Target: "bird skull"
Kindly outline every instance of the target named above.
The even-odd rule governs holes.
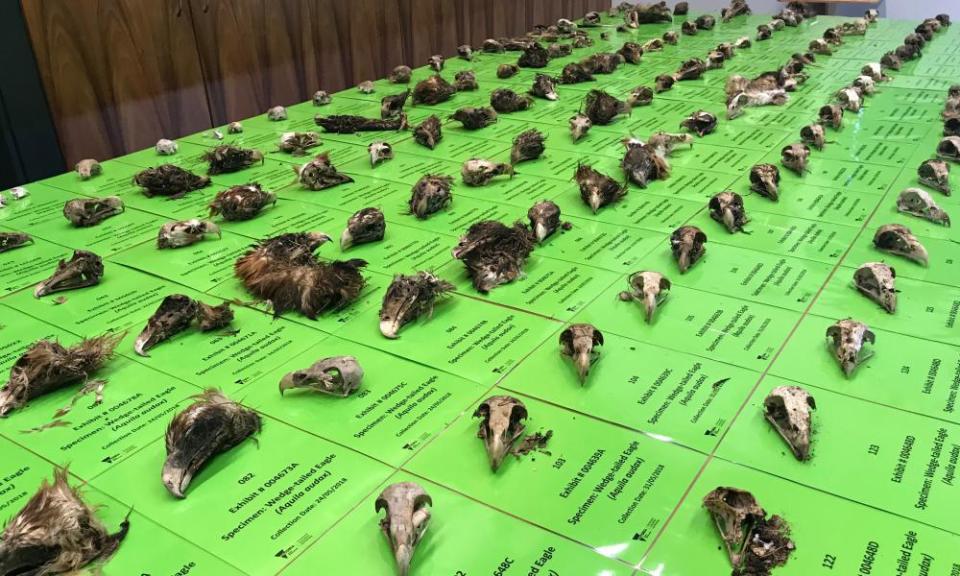
[[[525,429],[524,420],[528,417],[527,409],[521,401],[511,396],[494,396],[484,401],[474,413],[474,417],[481,418],[478,434],[478,438],[482,439],[485,447],[492,470],[496,472],[501,465],[503,460],[510,451],[515,441],[519,439]]]
[[[729,232],[734,233],[742,230],[748,219],[745,213],[742,197],[734,192],[728,191],[724,191],[712,197],[709,203],[710,216],[716,221],[721,223],[726,227]]]
[[[346,397],[358,389],[364,374],[362,368],[353,356],[338,356],[323,359],[315,363],[307,369],[294,371],[287,374],[282,378],[279,387],[282,395],[287,389],[305,388],[325,394]]]
[[[777,201],[779,197],[779,189],[780,175],[779,170],[774,164],[760,164],[752,167],[750,174],[751,189],[761,195],[774,201]]]
[[[658,272],[650,271],[643,271],[632,274],[628,280],[631,289],[620,293],[619,298],[624,301],[635,300],[643,303],[646,322],[651,323],[659,306],[666,300],[671,286],[670,281]]]
[[[407,576],[416,548],[428,527],[430,518],[430,508],[433,504],[431,498],[419,484],[409,482],[389,485],[376,500],[375,506],[376,512],[385,511],[385,515],[380,522],[380,527],[390,544],[395,560],[399,576]]]
[[[559,339],[562,355],[571,358],[576,368],[581,384],[585,383],[591,365],[595,362],[600,353],[594,348],[603,345],[603,334],[591,324],[573,324],[564,330],[560,335]]]
[[[875,246],[880,250],[904,257],[923,265],[928,265],[928,253],[926,249],[907,227],[899,224],[887,224],[880,227],[875,234],[873,241]]]
[[[855,287],[863,294],[883,308],[889,313],[894,313],[896,309],[897,297],[895,286],[895,280],[896,274],[893,268],[883,263],[874,263],[863,264],[854,272],[854,279]]]
[[[826,335],[830,349],[845,375],[849,378],[856,369],[860,365],[868,359],[869,355],[865,354],[864,347],[866,343],[875,344],[875,334],[869,330],[867,325],[852,319],[845,319],[839,321],[827,328]]]
[[[764,411],[765,417],[786,442],[798,460],[803,461],[810,459],[811,429],[811,410],[816,408],[814,398],[804,389],[798,386],[783,386],[773,389],[764,401]]]
[[[56,270],[50,277],[37,285],[33,295],[38,298],[51,293],[82,288],[98,284],[103,276],[104,270],[102,259],[92,252],[77,250],[69,261],[60,260]]]
[[[682,226],[674,231],[670,238],[670,242],[672,254],[678,265],[680,272],[684,273],[700,259],[704,254],[706,250],[704,245],[707,241],[707,235],[695,226]]]
[[[902,191],[898,197],[897,202],[897,207],[898,211],[910,214],[927,220],[934,223],[950,227],[950,218],[948,214],[934,202],[930,194],[923,190],[916,188],[909,188]]]

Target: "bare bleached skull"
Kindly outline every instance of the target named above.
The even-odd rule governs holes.
[[[308,368],[291,372],[287,374],[281,379],[279,387],[281,394],[290,389],[304,388],[313,391],[334,396],[347,397],[359,388],[364,374],[363,370],[355,358],[351,356],[338,356],[323,359],[315,363]]]
[[[660,273],[653,271],[641,271],[631,275],[628,279],[630,289],[619,294],[619,298],[623,301],[635,301],[643,304],[646,322],[651,323],[658,309],[667,299],[671,286],[670,281]]]
[[[822,106],[819,112],[819,122],[824,125],[837,129],[841,128],[844,108],[839,103]]]
[[[800,143],[795,143],[783,148],[781,152],[781,161],[783,165],[801,176],[806,170],[807,164],[810,154],[810,149],[806,144]]]
[[[716,195],[711,198],[708,205],[711,218],[725,226],[729,232],[734,233],[741,231],[748,220],[742,198],[739,194],[731,191],[725,191]]]
[[[862,100],[860,92],[853,88],[848,87],[840,90],[836,96],[842,108],[852,112],[858,112],[861,108],[862,104]]]
[[[875,334],[863,323],[849,318],[839,321],[827,328],[826,333],[828,346],[845,375],[849,378],[856,369],[873,355],[864,349],[865,344],[875,344]]]
[[[927,250],[923,245],[912,233],[908,227],[898,224],[887,224],[880,227],[875,234],[873,241],[876,248],[882,251],[903,257],[926,266],[929,258]]]
[[[802,142],[818,150],[823,150],[825,143],[825,134],[823,125],[819,124],[811,124],[801,128],[800,135]]]
[[[25,233],[9,232],[0,232],[0,253],[9,251],[34,243],[32,237]]]
[[[87,199],[81,198],[73,199],[66,202],[63,209],[64,217],[77,227],[88,227],[95,226],[107,219],[120,214],[124,212],[124,205],[122,200],[116,196],[102,198],[91,198]]]
[[[275,106],[268,109],[266,114],[269,121],[282,121],[288,119],[286,108],[282,106]]]
[[[76,164],[75,169],[81,180],[88,180],[102,173],[102,167],[98,161],[94,159],[83,159]]]
[[[175,141],[167,139],[161,139],[156,142],[155,149],[158,155],[168,156],[176,154],[178,150],[178,145]]]
[[[926,160],[919,165],[918,170],[918,178],[920,183],[935,189],[949,196],[951,192],[949,181],[949,166],[944,160]]]
[[[327,92],[322,90],[318,90],[313,94],[312,101],[314,106],[324,106],[329,104],[332,102],[332,98]]]
[[[817,408],[814,399],[804,388],[797,386],[782,386],[773,389],[764,400],[764,413],[767,420],[786,442],[797,459],[803,461],[810,459],[811,434],[811,411]]]
[[[492,470],[496,472],[516,441],[522,436],[525,430],[524,422],[528,415],[526,407],[519,399],[509,396],[493,396],[484,401],[475,411],[474,417],[481,418],[478,434],[478,438],[482,439],[485,447]]]
[[[897,207],[898,211],[922,218],[931,222],[945,226],[950,226],[950,217],[933,199],[930,194],[923,190],[918,188],[909,188],[902,191],[898,197],[897,202]]]
[[[937,155],[943,159],[955,162],[960,162],[960,136],[945,136],[940,142],[937,147]]]
[[[191,220],[167,222],[160,229],[157,240],[158,249],[185,247],[196,243],[204,239],[207,234],[216,234],[218,238],[222,237],[219,227],[211,221],[202,221],[198,219]]]
[[[779,197],[779,193],[780,173],[778,167],[772,164],[759,164],[752,167],[750,173],[750,189],[759,194],[774,201],[778,201]]]
[[[854,273],[854,285],[862,294],[879,305],[890,314],[895,313],[897,302],[897,292],[895,286],[895,280],[896,274],[893,268],[883,263],[874,262],[861,265]]]
[[[574,142],[578,141],[585,136],[592,126],[592,121],[586,115],[578,114],[570,118],[569,123],[571,135]]]
[[[375,506],[377,512],[385,511],[385,515],[380,521],[380,527],[390,544],[399,576],[407,576],[416,548],[428,527],[430,518],[430,509],[433,505],[432,499],[420,485],[412,482],[403,482],[390,485],[377,498]]]
[[[597,328],[590,324],[573,324],[568,327],[560,334],[559,341],[562,355],[572,359],[581,384],[585,384],[591,365],[599,358],[599,352],[595,348],[603,345],[603,335]]]
[[[670,241],[671,251],[681,273],[684,273],[692,266],[702,258],[706,251],[705,245],[707,241],[707,237],[705,233],[697,227],[688,225],[679,227],[671,234]]]

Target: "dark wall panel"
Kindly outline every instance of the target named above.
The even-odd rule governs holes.
[[[535,24],[555,22],[559,17],[578,17],[590,9],[602,9],[610,4],[605,0],[22,0],[23,11],[67,165],[85,157],[108,158],[152,145],[158,138],[179,136],[264,112],[271,106],[307,100],[317,88],[334,91],[385,75],[396,65],[420,66],[434,53],[452,56],[460,43],[480,44],[485,38],[520,35]]]

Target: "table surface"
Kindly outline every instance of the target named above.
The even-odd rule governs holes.
[[[461,106],[485,106],[497,86],[525,94],[538,72],[553,75],[587,55],[662,36],[680,21],[618,33],[611,18],[588,32],[596,44],[504,80],[496,78],[497,65],[517,62],[517,52],[447,59],[442,77],[474,69],[480,88],[439,104],[406,106],[411,125],[435,114],[443,121],[443,138],[433,151],[415,143],[408,131],[321,135],[319,148],[352,182],[322,191],[302,190],[293,177],[304,160],[276,150],[283,132],[317,130],[313,115],[354,114],[378,118],[381,98],[407,88],[379,80],[372,95],[346,89],[324,107],[287,103],[288,120],[245,119],[242,134],[183,136],[176,155],[161,158],[152,149],[103,162],[103,174],[83,182],[73,172],[26,186],[29,196],[0,208],[0,231],[32,234],[34,243],[0,254],[0,369],[8,369],[33,342],[49,337],[71,346],[82,338],[127,331],[112,359],[92,377],[105,379],[102,404],[87,394],[63,417],[79,386],[69,386],[34,400],[0,421],[0,513],[9,519],[57,465],[65,465],[111,531],[132,509],[130,534],[103,569],[103,574],[317,574],[394,575],[393,560],[373,502],[390,482],[417,481],[432,497],[432,521],[416,552],[411,574],[705,575],[730,573],[729,560],[701,499],[718,485],[750,490],[765,510],[789,521],[796,550],[776,576],[845,573],[894,574],[903,560],[911,573],[950,574],[960,563],[955,475],[960,452],[958,303],[960,248],[958,231],[896,211],[899,191],[919,185],[915,170],[938,146],[946,88],[960,76],[958,27],[947,28],[843,120],[800,177],[780,165],[780,154],[842,89],[914,29],[916,22],[882,20],[806,68],[809,76],[783,106],[748,108],[734,120],[726,120],[724,83],[734,73],[750,78],[777,68],[842,18],[822,17],[774,33],[696,80],[684,81],[574,143],[567,124],[595,88],[619,98],[723,43],[750,36],[770,17],[756,15],[718,24],[586,83],[559,86],[557,102],[536,99],[527,111],[500,114],[496,124],[471,132],[448,118]],[[311,320],[292,312],[275,318],[233,278],[233,264],[255,241],[284,232],[322,230],[337,239],[351,214],[370,205],[384,211],[386,239],[342,251],[335,241],[316,251],[321,259],[364,259],[366,288],[349,307]],[[161,482],[167,422],[209,386],[261,413],[262,431],[197,472],[183,501],[170,496]],[[555,201],[569,225],[535,248],[518,280],[480,295],[450,252],[469,225],[481,219],[525,222],[531,204]],[[572,177],[582,162],[622,183],[623,138],[679,131],[681,120],[700,109],[719,116],[716,130],[672,151],[670,175],[592,213]],[[223,142],[262,150],[264,161],[234,174],[212,175],[212,185],[175,200],[145,197],[132,179],[139,171],[168,162],[204,174],[202,154]],[[278,196],[255,219],[236,223],[213,217],[221,232],[187,248],[158,251],[154,239],[164,222],[209,217],[207,206],[218,191],[255,181]],[[483,399],[510,394],[527,407],[526,433],[553,432],[546,446],[490,470],[472,413]],[[209,303],[234,302],[232,329],[204,333],[192,327],[138,357],[132,343],[165,296],[178,292]],[[387,341],[378,331],[380,303],[393,275],[430,270],[456,286],[432,311]],[[763,415],[763,399],[778,386],[802,386],[815,398],[812,459],[799,463]],[[283,375],[336,355],[354,355],[365,371],[360,390],[347,398],[277,389]],[[506,162],[515,136],[533,128],[546,135],[546,154],[483,187],[465,186],[458,173],[472,156]],[[105,259],[101,284],[36,299],[32,288],[80,248]],[[858,371],[844,378],[825,341],[826,328],[848,316],[868,324],[875,337]],[[584,385],[559,351],[558,336],[572,322],[591,322],[605,337]],[[854,270],[868,261],[895,266],[899,308],[889,315],[851,287]],[[453,176],[453,204],[423,221],[409,214],[410,189],[427,172]],[[650,324],[638,303],[619,300],[633,272],[658,270],[673,283]],[[117,195],[127,209],[93,228],[72,228],[60,213],[65,201]],[[930,253],[927,267],[875,249],[874,231],[888,223],[906,224]],[[705,256],[683,275],[672,260],[668,237],[681,225],[698,226],[708,237]],[[743,232],[731,233],[709,215],[709,198],[726,189],[740,194],[749,220]],[[749,170],[762,162],[781,166],[777,203],[750,191]],[[377,139],[391,144],[396,158],[371,168],[366,146]],[[958,213],[958,199],[923,187],[948,212]],[[432,74],[418,66],[414,83]]]

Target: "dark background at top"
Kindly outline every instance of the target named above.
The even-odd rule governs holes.
[[[161,137],[175,138],[264,112],[270,107],[305,101],[319,88],[331,92],[384,76],[396,65],[421,66],[434,53],[452,56],[460,43],[480,44],[485,38],[520,35],[537,24],[551,24],[561,17],[580,18],[586,11],[608,9],[610,0],[24,0],[17,2],[0,1],[0,157],[0,190],[68,170],[81,158],[106,159],[151,146]]]

